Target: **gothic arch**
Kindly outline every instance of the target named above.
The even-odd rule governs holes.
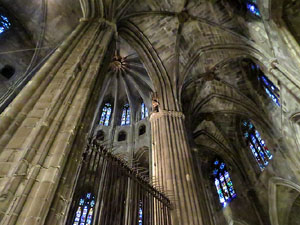
[[[290,212],[291,209],[295,201],[300,195],[300,188],[299,184],[297,184],[291,181],[278,177],[274,177],[269,180],[269,214],[271,222],[272,225],[287,225],[289,220]]]
[[[295,134],[294,138],[295,144],[295,149],[291,151],[292,155],[292,158],[296,165],[298,165],[300,161],[299,153],[300,151],[300,112],[299,112],[292,114],[292,115],[289,119],[289,124],[291,128]]]
[[[145,35],[139,29],[136,25],[131,22],[127,21],[122,21],[120,25],[119,31],[121,36],[129,43],[131,44],[141,58],[145,65],[150,77],[153,82],[154,86],[154,91],[157,91],[161,98],[163,102],[160,102],[163,108],[166,108],[172,110],[178,110],[178,106],[174,101],[174,97],[175,95],[172,89],[172,85],[168,74],[159,56]]]
[[[248,181],[247,176],[246,168],[243,167],[243,162],[240,158],[239,154],[235,150],[235,148],[226,135],[211,121],[203,121],[195,130],[194,136],[194,141],[198,148],[207,150],[212,152],[211,154],[217,155],[221,157],[225,161],[229,163],[232,167],[236,168],[238,173],[240,174],[242,178]]]

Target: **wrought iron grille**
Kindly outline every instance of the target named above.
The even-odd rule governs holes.
[[[72,200],[66,225],[90,225],[88,224],[99,225],[171,225],[169,212],[170,208],[170,203],[167,197],[153,186],[133,168],[132,168],[123,160],[110,152],[94,140],[87,147],[83,155],[83,161]]]

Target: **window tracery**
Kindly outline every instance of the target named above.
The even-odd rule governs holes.
[[[142,120],[146,118],[147,116],[148,118],[148,109],[145,104],[144,101],[141,105],[141,118]]]
[[[251,69],[258,72],[258,79],[263,87],[266,93],[272,100],[277,106],[280,106],[280,96],[279,92],[280,92],[278,88],[268,79],[260,69],[258,65],[252,64],[251,67]]]
[[[95,201],[95,196],[91,193],[87,193],[84,197],[80,198],[74,220],[73,225],[91,225],[92,223],[94,211]]]
[[[214,168],[213,172],[214,178],[214,183],[217,190],[218,195],[220,203],[224,207],[233,199],[237,196],[233,186],[233,184],[228,171],[225,163],[218,159],[217,158],[214,162]]]
[[[109,126],[110,120],[112,109],[112,107],[110,103],[106,103],[102,109],[102,112],[100,120],[100,125]]]
[[[5,15],[0,15],[0,34],[1,34],[7,30],[11,27],[11,24],[8,18],[9,17],[3,16]]]
[[[269,159],[270,161],[273,157],[271,153],[267,147],[265,142],[261,137],[260,133],[256,129],[254,125],[249,121],[243,121],[242,126],[243,134],[246,141],[246,143],[249,147],[261,170],[262,172],[269,163]]]
[[[121,122],[121,126],[130,125],[130,107],[128,103],[124,105],[122,115]]]
[[[258,7],[257,4],[256,0],[246,0],[246,6],[249,12],[259,17],[261,17],[261,15]]]
[[[142,202],[140,201],[139,205],[138,220],[138,225],[142,225],[143,223],[143,211]]]

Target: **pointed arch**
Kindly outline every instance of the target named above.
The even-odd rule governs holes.
[[[100,119],[100,125],[107,126],[109,126],[112,112],[112,106],[111,104],[107,102],[107,104],[106,102],[102,108],[102,111]]]
[[[233,183],[225,163],[224,161],[220,159],[216,159],[213,164],[213,171],[214,183],[218,194],[219,200],[222,206],[226,207],[228,203],[234,199],[237,195],[233,186]]]
[[[131,121],[131,111],[130,106],[127,102],[123,107],[121,121],[121,126],[130,125]]]
[[[91,225],[93,220],[95,203],[95,196],[91,193],[85,193],[78,201],[78,206],[75,214],[74,217],[72,225]]]
[[[243,120],[241,125],[242,127],[243,134],[246,144],[250,149],[255,159],[258,164],[261,171],[263,171],[269,163],[269,162],[273,157],[270,151],[266,145],[266,143],[262,138],[259,131],[257,130],[251,121],[247,120]]]
[[[286,225],[287,223],[291,208],[295,200],[300,196],[300,185],[288,180],[278,177],[274,177],[269,180],[269,214],[270,220],[272,225]],[[277,192],[281,192],[281,196],[279,193]],[[289,199],[286,198],[287,195]]]
[[[148,109],[144,102],[142,102],[141,105],[141,120],[142,120],[148,117],[149,115]]]

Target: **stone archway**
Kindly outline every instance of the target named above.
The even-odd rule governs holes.
[[[292,182],[278,177],[270,178],[269,185],[269,214],[272,225],[299,225],[299,217],[297,221],[298,216],[296,212],[300,210],[300,186]]]

